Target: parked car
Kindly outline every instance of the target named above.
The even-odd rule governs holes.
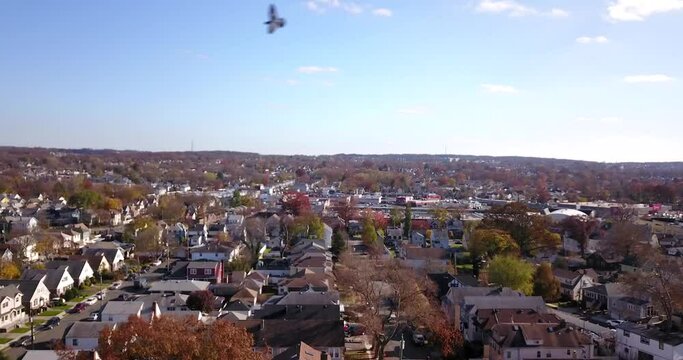
[[[126,293],[123,293],[119,295],[115,300],[122,301],[126,301],[130,299],[130,295]]]
[[[10,344],[11,347],[25,347],[31,344],[32,340],[32,338],[30,335],[26,335],[19,338]]]
[[[98,300],[103,300],[106,296],[106,290],[103,290],[99,292],[95,295]]]
[[[91,321],[98,321],[100,317],[100,315],[98,311],[94,311],[96,312],[93,312],[88,316],[86,320]]]
[[[347,336],[357,336],[364,335],[365,333],[365,328],[363,325],[359,324],[349,324],[345,326],[345,331]]]
[[[65,300],[63,298],[57,297],[51,299],[50,304],[52,306],[61,306],[65,304]]]
[[[98,300],[96,296],[92,296],[88,298],[82,302],[88,305],[92,305],[96,303],[97,303]]]
[[[112,283],[109,289],[114,290],[119,289],[121,287],[122,283],[121,281],[117,281],[113,283]]]
[[[78,304],[73,307],[75,308],[72,308],[71,313],[79,313],[86,309],[88,305],[84,303],[78,303]]]
[[[616,327],[624,322],[623,320],[609,320],[605,323],[611,327]]]
[[[56,327],[60,324],[61,320],[60,318],[55,316],[55,317],[50,318],[48,321],[43,324],[43,329],[48,330],[48,329],[52,329]]]

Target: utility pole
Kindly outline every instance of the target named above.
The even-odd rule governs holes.
[[[404,333],[401,334],[400,351],[399,356],[399,360],[403,360],[403,351],[405,347]]]
[[[33,311],[29,303],[29,318],[31,329],[31,350],[35,350],[35,346],[34,330]]]

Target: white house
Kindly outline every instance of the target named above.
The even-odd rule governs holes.
[[[679,332],[668,333],[656,326],[641,325],[627,322],[618,326],[616,336],[616,354],[619,359],[630,360],[646,359],[657,360],[679,360],[683,359],[683,333]]]
[[[0,286],[8,286],[12,285],[17,286],[23,295],[23,304],[26,309],[32,309],[36,314],[39,310],[44,309],[49,305],[50,297],[50,292],[42,279],[40,280],[0,280]]]
[[[68,290],[74,286],[74,281],[69,272],[68,271],[68,266],[61,266],[56,269],[45,270],[31,269],[25,269],[19,280],[42,280],[51,293],[51,296],[60,297]]]
[[[239,247],[234,247],[232,246],[214,243],[210,243],[212,244],[208,244],[190,249],[190,260],[197,260],[226,261],[229,262],[239,256]]]
[[[546,324],[501,324],[493,326],[487,342],[490,349],[489,360],[499,360],[508,359],[513,360],[536,359],[593,359],[594,351],[592,340],[585,334],[576,329],[560,326],[550,326]]]
[[[16,285],[8,285],[0,288],[0,329],[8,330],[18,325],[22,325],[26,320],[26,313],[24,312],[23,301],[23,295]]]
[[[99,343],[99,338],[100,332],[106,328],[115,329],[117,324],[110,322],[84,322],[74,322],[65,335],[64,343],[67,349],[77,350],[92,351],[97,350]]]
[[[25,235],[12,238],[7,244],[18,253],[21,257],[31,262],[40,260],[40,254],[36,250],[37,242],[35,238],[31,235]]]
[[[34,217],[9,216],[5,217],[5,221],[11,226],[12,230],[27,231],[32,232],[38,225],[38,220]]]
[[[52,261],[45,263],[46,269],[58,269],[62,266],[68,266],[68,271],[77,286],[78,285],[83,284],[85,281],[94,277],[94,272],[87,260],[83,259],[81,260],[64,260]]]
[[[123,302],[125,301],[109,301],[101,311],[101,320],[105,322],[111,322],[120,323],[127,322],[130,316],[140,317],[145,303],[141,301]]]

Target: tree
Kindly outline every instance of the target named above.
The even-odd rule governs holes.
[[[666,329],[670,331],[672,328],[672,318],[675,311],[683,308],[683,272],[677,258],[663,254],[660,251],[649,246],[644,246],[639,252],[637,256],[642,265],[637,271],[623,275],[620,280],[634,297],[650,299],[657,310],[664,314],[667,318]]]
[[[376,246],[378,238],[376,229],[374,223],[370,217],[365,217],[363,221],[363,228],[361,238],[363,242],[366,246],[371,247]]]
[[[439,228],[444,228],[446,225],[448,221],[452,219],[452,215],[451,214],[447,209],[441,208],[436,208],[431,211],[433,219],[437,221]]]
[[[390,217],[391,225],[395,227],[399,226],[402,222],[405,216],[405,212],[401,210],[396,208],[392,208],[390,211]]]
[[[489,281],[499,286],[508,287],[528,295],[533,294],[533,283],[534,269],[533,265],[516,257],[503,255],[498,255],[491,260],[488,267],[488,273]]]
[[[359,322],[365,326],[366,332],[372,340],[373,348],[379,359],[383,359],[385,345],[409,324],[427,326],[433,308],[424,294],[428,289],[430,282],[419,279],[413,270],[401,267],[399,262],[394,260],[386,262],[356,258],[348,255],[342,257],[342,265],[336,269],[338,283],[341,289],[352,294],[358,300],[355,309],[359,314]]]
[[[208,289],[203,291],[195,291],[189,295],[186,304],[191,310],[200,311],[205,313],[209,313],[213,310],[214,306],[214,296]]]
[[[253,338],[245,329],[237,327],[226,321],[221,320],[206,324],[190,318],[184,319],[163,316],[151,322],[137,317],[131,317],[126,323],[118,324],[115,329],[105,328],[100,334],[98,353],[103,360],[165,359],[198,360],[240,359],[249,360],[262,360],[262,354],[253,351]]]
[[[233,207],[238,207],[243,205],[242,197],[240,191],[238,190],[234,190],[232,196],[232,197],[230,200],[230,206]]]
[[[296,192],[287,192],[282,197],[282,206],[283,210],[291,213],[296,216],[297,216],[309,213],[311,210],[310,200],[308,196],[304,193]]]
[[[137,253],[142,253],[147,255],[159,257],[163,249],[162,243],[161,245],[160,241],[160,229],[156,225],[152,225],[140,230],[135,238],[135,249]]]
[[[517,243],[523,255],[528,256],[534,255],[537,250],[545,248],[556,248],[560,243],[561,239],[559,235],[549,231],[549,221],[546,217],[539,214],[533,214],[533,210],[521,203],[517,202],[513,202],[500,207],[494,208],[487,213],[481,223],[483,227],[503,230],[508,232]]]
[[[637,250],[641,246],[649,242],[649,230],[647,225],[640,225],[627,221],[622,222],[616,222],[612,224],[602,245],[602,250],[609,253],[621,256],[625,258],[632,256]]]
[[[468,249],[471,253],[473,258],[489,259],[500,254],[515,254],[519,253],[519,246],[510,235],[510,234],[504,231],[495,229],[478,229],[473,232]]]
[[[558,300],[560,296],[560,283],[554,275],[552,271],[552,267],[550,263],[544,261],[536,270],[534,278],[533,291],[534,295],[543,297],[546,302],[554,302]]]
[[[334,206],[334,210],[340,218],[344,221],[345,227],[348,227],[349,221],[354,219],[358,216],[358,212],[356,208],[357,202],[356,198],[352,197],[350,201],[344,201]]]
[[[575,216],[571,216],[562,221],[561,225],[566,232],[568,232],[570,237],[579,243],[582,255],[585,255],[585,248],[592,232],[597,228],[597,219]]]
[[[62,246],[61,245],[60,239],[56,237],[41,231],[36,236],[37,238],[35,251],[43,255],[48,259],[51,259],[54,255],[58,254],[59,250]]]
[[[0,264],[0,279],[18,279],[21,275],[21,269],[16,263],[8,261],[2,261]]]
[[[403,223],[403,232],[404,238],[405,238],[409,239],[411,235],[412,231],[412,211],[410,206],[406,206],[405,211],[405,217]]]
[[[331,250],[334,255],[338,256],[346,250],[347,246],[348,235],[344,230],[338,229],[334,231],[332,238],[332,246]]]
[[[186,211],[186,207],[183,201],[179,197],[167,195],[160,198],[159,200],[159,204],[156,210],[156,217],[161,220],[171,223],[179,222],[183,220]]]

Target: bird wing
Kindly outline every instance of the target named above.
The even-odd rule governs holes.
[[[271,21],[268,25],[268,33],[271,34],[279,27],[275,21]]]
[[[277,11],[275,5],[271,4],[270,6],[269,15],[271,19],[276,19],[277,17]]]

